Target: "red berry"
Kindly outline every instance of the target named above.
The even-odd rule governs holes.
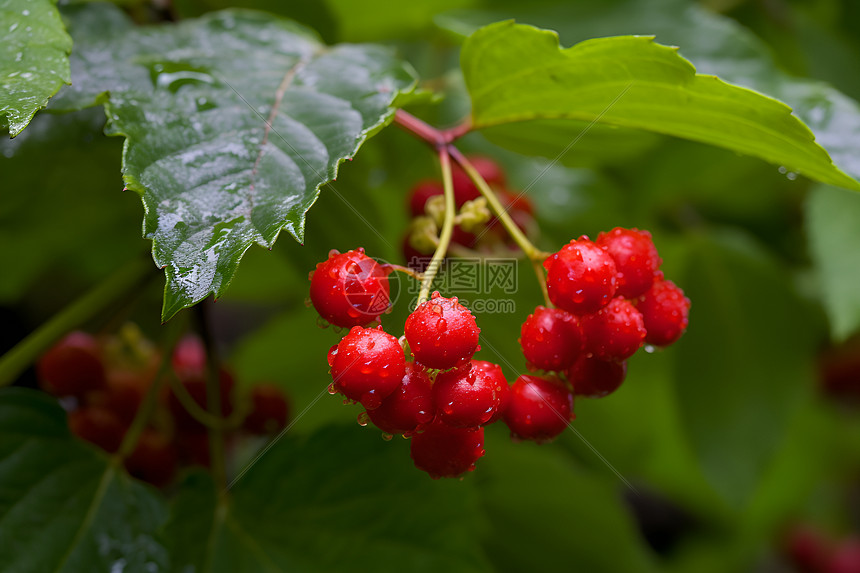
[[[626,362],[607,361],[589,356],[581,356],[571,367],[568,373],[568,378],[573,386],[574,392],[577,396],[583,396],[589,398],[598,398],[603,397],[615,391],[625,379],[626,373]]]
[[[430,300],[423,303],[407,318],[405,325],[405,335],[416,361],[430,368],[439,369],[447,369],[468,361],[477,349],[480,330],[477,326],[475,318],[468,309],[461,305],[456,297],[450,298],[442,297],[438,292],[434,292]]]
[[[583,341],[583,335],[577,317],[563,310],[538,306],[532,314],[528,316],[522,326],[520,341],[525,358],[533,368],[551,371],[566,369],[574,362],[582,351]]]
[[[465,202],[476,199],[480,196],[480,192],[462,168],[455,164],[452,169],[452,177],[456,206],[461,207]],[[498,165],[494,160],[487,157],[479,156],[472,156],[467,159],[486,182],[491,186],[503,186],[505,182],[505,178],[504,174]]]
[[[505,422],[511,430],[512,437],[532,440],[540,442],[551,440],[564,430],[573,416],[573,394],[557,379],[551,379],[528,375],[520,375],[511,388],[511,399],[504,417]]]
[[[272,384],[260,384],[253,387],[250,393],[251,408],[243,423],[243,427],[251,433],[260,435],[271,434],[279,431],[286,426],[289,415],[289,404],[284,394],[279,387]]]
[[[195,377],[202,377],[206,369],[207,356],[205,347],[200,337],[193,335],[186,335],[176,345],[174,349],[171,362],[174,371],[181,379]]]
[[[816,573],[823,571],[830,550],[828,540],[817,530],[807,525],[799,525],[790,531],[786,540],[786,550],[789,557],[798,570],[803,572]]]
[[[513,215],[514,212],[521,212],[533,216],[535,212],[533,203],[527,194],[523,192],[516,192],[505,190],[498,190],[497,196],[503,205]]]
[[[585,237],[572,241],[547,259],[544,263],[547,272],[547,287],[550,299],[556,306],[578,315],[593,313],[609,303],[616,291],[616,266],[610,255]]]
[[[672,282],[667,280],[657,280],[651,289],[636,301],[636,307],[643,316],[645,329],[647,330],[645,342],[658,346],[664,346],[674,343],[684,332],[688,324],[688,316],[691,303],[689,299],[685,297],[684,292]]]
[[[826,573],[860,573],[860,539],[856,538],[850,538],[841,542],[835,549],[823,571]]]
[[[435,406],[431,381],[424,367],[414,362],[407,362],[406,367],[406,373],[400,384],[394,392],[384,399],[378,408],[367,411],[368,417],[382,431],[389,434],[408,434],[425,424],[431,423],[435,415]]]
[[[649,232],[636,229],[626,229],[617,227],[608,233],[600,233],[597,238],[596,244],[606,250],[614,260],[617,270],[617,295],[626,298],[635,298],[645,293],[652,286],[657,270],[662,262]]]
[[[486,361],[472,360],[470,369],[464,368],[438,373],[433,386],[433,390],[437,406],[437,417],[443,422],[452,426],[465,427],[475,427],[488,424],[495,418],[510,391],[500,366]]]
[[[411,456],[416,467],[426,472],[434,479],[446,477],[457,477],[474,469],[476,461],[484,455],[484,431],[482,427],[474,428],[461,428],[449,426],[438,420],[436,420],[422,431],[411,438]]]
[[[333,250],[326,261],[319,263],[311,275],[310,299],[320,316],[332,324],[343,327],[362,326],[373,322],[390,307],[390,298],[388,276],[388,270],[374,260],[366,256],[362,248],[341,254]]]
[[[603,360],[623,360],[634,354],[642,345],[645,339],[646,332],[642,315],[630,302],[617,296],[605,307],[596,313],[581,318],[582,331],[585,339],[585,351]]]
[[[80,438],[97,446],[110,453],[117,452],[125,433],[126,427],[114,413],[105,408],[97,406],[85,406],[68,414],[68,424],[71,431]]]
[[[169,437],[158,431],[151,429],[146,429],[142,433],[134,450],[124,462],[126,468],[130,475],[159,487],[164,487],[169,483],[175,474],[177,463],[177,451]]]
[[[105,384],[105,373],[99,344],[93,336],[80,331],[70,333],[47,351],[39,360],[37,367],[37,375],[43,389],[57,396],[75,396],[82,397],[85,393],[102,388]]]
[[[412,188],[409,198],[409,208],[412,217],[420,216],[425,214],[425,207],[426,201],[432,197],[444,194],[444,190],[441,182],[433,180],[425,180],[418,183]]]
[[[533,222],[534,208],[529,198],[524,194],[517,194],[504,190],[497,190],[497,197],[502,205],[519,229],[526,233]],[[493,216],[487,223],[487,228],[493,232],[499,239],[510,241],[515,245],[497,217]]]
[[[499,403],[494,414],[484,425],[489,425],[503,418],[510,404],[512,396],[511,386],[508,384],[507,379],[504,379],[506,383],[498,385],[496,389],[499,396]],[[489,365],[493,363],[485,363]]]
[[[379,407],[383,399],[394,392],[400,384],[406,372],[406,364],[403,350],[396,338],[380,329],[354,327],[338,344],[329,351],[328,359],[333,379],[333,387],[348,399],[360,402],[369,410]]]
[[[111,372],[107,388],[89,394],[86,403],[106,408],[111,411],[125,424],[130,424],[134,418],[142,402],[148,386],[141,381],[136,373],[125,372],[121,378],[115,372]]]
[[[185,432],[205,432],[207,427],[195,419],[184,407],[172,390],[168,398],[168,407],[173,416],[175,425],[178,430]],[[203,409],[208,411],[207,386],[205,376],[195,376],[180,381],[194,401]],[[231,374],[225,370],[221,370],[219,376],[221,415],[228,416],[233,410],[232,394],[235,383]]]

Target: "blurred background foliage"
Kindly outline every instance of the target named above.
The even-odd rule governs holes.
[[[651,230],[667,272],[693,300],[689,331],[675,347],[631,359],[626,384],[605,400],[577,402],[575,427],[550,445],[512,444],[498,424],[487,432],[486,456],[463,482],[434,483],[412,468],[404,443],[383,441],[376,430],[353,423],[360,410],[324,393],[329,381],[325,353],[339,333],[320,328],[306,301],[308,272],[332,249],[363,247],[373,256],[403,264],[401,242],[408,224],[407,195],[412,184],[439,171],[434,155],[421,143],[392,126],[370,141],[324,192],[308,215],[305,245],[284,236],[271,251],[252,247],[227,293],[217,304],[204,303],[214,322],[223,355],[243,384],[269,380],[288,391],[298,417],[287,438],[273,448],[237,493],[235,527],[218,530],[219,555],[207,564],[174,540],[197,535],[182,514],[204,515],[213,500],[206,475],[189,475],[176,496],[167,530],[170,549],[201,570],[257,570],[240,531],[257,539],[264,552],[286,544],[273,560],[303,570],[334,570],[352,559],[350,569],[387,570],[372,555],[407,569],[641,571],[792,571],[785,540],[797,524],[809,524],[840,540],[860,533],[860,194],[810,183],[765,163],[707,146],[659,136],[596,129],[559,157],[567,141],[533,136],[527,124],[467,136],[462,149],[496,157],[507,170],[512,190],[526,189],[536,208],[542,249],[552,250],[580,235],[628,225]],[[843,128],[818,139],[855,178],[860,172],[857,102],[860,97],[860,7],[852,0],[574,1],[381,0],[304,2],[185,0],[164,4],[131,0],[121,3],[140,23],[185,18],[238,4],[291,17],[317,30],[327,42],[391,42],[416,69],[425,87],[445,97],[409,110],[438,126],[450,126],[469,113],[469,105],[457,64],[458,44],[478,25],[507,18],[557,30],[565,47],[588,37],[622,34],[655,34],[657,42],[675,45],[698,69],[790,102],[815,130],[815,102],[829,102]],[[0,229],[2,345],[7,348],[128,259],[145,255],[138,199],[121,191],[120,140],[103,137],[101,109],[61,116],[41,113],[19,138],[0,141]],[[521,265],[514,314],[478,314],[483,339],[479,358],[499,362],[511,381],[526,368],[517,341],[520,325],[541,298],[528,265]],[[109,330],[128,318],[159,339],[160,279],[141,286],[138,298],[115,316],[96,317],[88,328]],[[398,336],[412,296],[404,283],[395,310],[382,321]],[[852,365],[841,379],[835,376],[835,363]],[[32,371],[19,384],[32,386]]]

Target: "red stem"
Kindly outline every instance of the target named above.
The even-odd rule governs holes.
[[[458,138],[463,136],[471,130],[471,123],[469,119],[464,120],[461,124],[447,130],[440,130],[432,126],[403,110],[399,109],[395,111],[394,122],[403,128],[436,148],[441,148],[451,143]]]

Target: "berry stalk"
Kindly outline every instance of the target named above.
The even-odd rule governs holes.
[[[477,170],[455,146],[449,144],[448,149],[450,155],[470,178],[485,199],[493,212],[502,224],[508,233],[528,258],[534,261],[543,261],[548,255],[534,246],[518,227],[493,191]]]
[[[248,412],[247,403],[240,402],[241,407],[244,403],[244,407],[235,408],[229,416],[224,417],[214,414],[209,411],[208,406],[204,408],[200,406],[175,374],[176,373],[172,373],[167,376],[169,380],[173,394],[179,402],[192,418],[208,428],[217,428],[221,430],[231,430],[241,427],[243,420]]]
[[[452,143],[472,128],[468,121],[450,130],[439,130],[408,113],[400,109],[395,112],[395,122],[403,128],[438,149],[443,166],[443,180],[445,192],[445,218],[440,239],[424,278],[418,301],[418,305],[427,300],[433,279],[447,252],[454,223],[453,216],[455,208],[450,170],[450,160],[453,159],[471,179],[509,235],[532,262],[547,305],[550,305],[546,284],[546,278],[541,264],[549,255],[537,248],[518,227],[489,185],[474,166]],[[446,167],[449,175],[444,174]],[[446,227],[450,231],[445,235]]]
[[[220,366],[206,311],[202,306],[198,304],[195,308],[199,322],[201,336],[207,352],[206,377],[206,400],[207,408],[210,414],[217,416],[222,412],[222,402],[220,378]],[[214,482],[223,490],[227,486],[224,447],[224,433],[222,427],[208,426],[211,465]]]
[[[455,203],[451,165],[451,159],[448,147],[439,147],[439,154],[442,173],[445,203],[445,214],[438,244],[431,260],[423,276],[417,304],[419,306],[428,300],[433,281],[447,253],[453,232],[456,209]]]
[[[122,441],[120,446],[115,455],[115,460],[122,460],[126,458],[133,452],[157,405],[157,400],[164,383],[168,379],[172,365],[171,357],[184,327],[182,319],[168,323],[165,337],[164,354],[154,379],[143,399]]]
[[[445,134],[441,131],[403,110],[398,108],[395,113],[393,121],[409,132],[437,148],[441,148],[450,142],[450,139],[446,139]]]

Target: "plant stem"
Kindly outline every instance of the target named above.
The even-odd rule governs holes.
[[[531,259],[532,265],[538,282],[541,288],[546,307],[551,308],[553,307],[551,300],[550,300],[546,281],[546,277],[543,265],[541,261],[536,259]]]
[[[223,417],[214,415],[208,410],[208,404],[206,408],[199,405],[186,388],[174,374],[169,374],[168,377],[174,395],[186,411],[198,422],[208,428],[218,428],[223,430],[227,430],[237,428],[247,413],[247,408],[234,408],[233,412],[227,417]]]
[[[459,125],[447,130],[439,130],[402,110],[396,110],[394,120],[398,125],[438,149],[443,168],[446,206],[445,219],[437,248],[422,281],[422,287],[419,295],[418,304],[426,301],[434,278],[447,251],[454,223],[453,218],[454,209],[453,188],[450,178],[450,158],[457,162],[474,183],[510,236],[530,260],[541,288],[547,306],[551,306],[548,294],[544,270],[541,264],[549,255],[534,246],[514,222],[493,191],[480,174],[458,149],[451,142],[471,131],[471,122],[467,119]]]
[[[493,212],[505,228],[507,232],[528,258],[532,260],[542,260],[546,258],[546,254],[535,247],[523,233],[512,219],[495,194],[480,174],[474,167],[455,146],[448,146],[450,155],[466,173],[484,197]]]
[[[31,364],[58,339],[133,290],[140,288],[142,282],[153,269],[151,259],[135,258],[95,287],[76,300],[39,327],[0,358],[0,387],[11,384]]]
[[[158,370],[129,428],[126,433],[120,446],[114,457],[118,461],[125,459],[133,452],[141,435],[149,421],[157,404],[158,396],[165,382],[168,378],[171,367],[171,360],[174,348],[184,328],[184,321],[180,319],[167,324],[163,344],[164,355]]]
[[[445,130],[441,132],[443,138],[446,142],[450,143],[470,132],[472,128],[471,117],[467,118],[459,124],[451,128]]]
[[[395,111],[394,122],[403,128],[421,139],[437,148],[445,146],[448,142],[445,138],[442,132],[405,111],[399,109]]]
[[[199,331],[205,347],[207,359],[206,378],[206,387],[207,409],[210,415],[220,418],[222,417],[222,401],[225,397],[221,395],[220,372],[220,364],[206,309],[199,303],[194,309],[199,322]],[[224,450],[224,443],[223,428],[211,424],[208,428],[211,466],[214,481],[220,490],[226,488],[227,483]]]
[[[394,271],[403,273],[416,280],[420,281],[422,278],[422,274],[410,268],[395,264],[389,263],[384,266]]]
[[[454,195],[450,156],[446,147],[440,147],[439,152],[443,181],[445,204],[445,213],[438,245],[426,270],[423,274],[422,282],[416,307],[428,300],[431,287],[437,273],[446,255],[453,232],[455,213],[456,209]]]

